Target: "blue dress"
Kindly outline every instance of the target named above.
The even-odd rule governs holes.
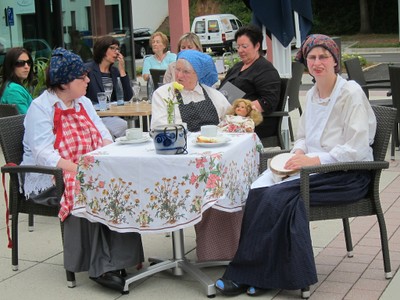
[[[223,278],[232,280],[238,283],[265,289],[285,289],[292,290],[305,288],[318,282],[316,271],[308,221],[304,204],[300,195],[300,180],[297,179],[268,187],[264,187],[251,190],[246,203],[241,232],[239,246],[234,258],[227,268]],[[370,172],[339,172],[310,176],[310,205],[323,205],[328,203],[353,202],[365,196],[368,192],[368,185],[370,181]]]

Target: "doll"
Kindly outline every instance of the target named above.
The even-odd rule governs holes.
[[[227,112],[224,118],[218,125],[221,130],[225,132],[254,132],[255,126],[259,125],[263,120],[262,114],[252,105],[252,101],[240,98],[234,101],[231,108]]]

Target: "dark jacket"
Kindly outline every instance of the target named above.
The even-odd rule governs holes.
[[[101,73],[98,64],[94,62],[90,62],[85,64],[86,68],[89,70],[88,75],[90,81],[88,85],[86,95],[92,102],[94,104],[98,103],[97,96],[97,92],[104,92],[104,89],[101,77]],[[128,75],[121,77],[119,71],[115,66],[110,66],[110,72],[113,84],[114,90],[113,88],[113,93],[111,97],[111,101],[116,101],[115,88],[117,84],[117,78],[120,77],[124,93],[124,100],[129,101],[133,96],[133,92],[130,83],[130,79]]]

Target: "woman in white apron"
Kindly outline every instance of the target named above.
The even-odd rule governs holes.
[[[223,276],[216,283],[216,288],[226,295],[235,295],[246,291],[250,295],[255,295],[266,289],[301,289],[316,283],[317,277],[308,223],[304,204],[300,196],[300,186],[298,176],[292,176],[277,184],[270,170],[266,170],[253,184],[246,203],[239,246],[235,256]],[[305,111],[301,117],[296,141],[291,152],[296,154],[286,162],[285,169],[293,170],[306,166],[352,161],[372,161],[373,157],[371,145],[376,131],[376,120],[367,98],[359,85],[353,81],[346,81],[339,74],[339,50],[335,42],[325,35],[311,35],[304,41],[297,58],[304,63],[315,80],[315,84],[307,94],[307,101]],[[339,201],[354,202],[367,194],[370,177],[369,172],[356,171],[313,175],[310,180],[311,205],[322,205],[326,203]]]
[[[90,80],[87,76],[87,71],[80,57],[62,48],[53,51],[48,72],[47,81],[48,89],[33,101],[25,117],[24,153],[22,165],[38,165],[56,167],[63,169],[65,189],[60,205],[59,217],[64,223],[64,266],[66,270],[74,272],[88,271],[89,277],[104,286],[122,291],[125,284],[122,269],[140,264],[143,260],[143,249],[140,235],[136,233],[123,234],[111,231],[106,226],[99,223],[92,223],[85,219],[70,215],[74,201],[74,190],[79,187],[76,177],[78,160],[84,154],[106,145],[112,142],[112,137],[98,116],[90,100],[85,95],[87,86]],[[35,195],[39,202],[42,194],[48,196],[53,184],[52,176],[30,173],[25,176],[24,187],[25,195]]]

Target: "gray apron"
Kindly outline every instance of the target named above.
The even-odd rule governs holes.
[[[203,125],[218,125],[219,121],[219,117],[216,109],[212,101],[203,87],[201,87],[205,96],[205,100],[197,102],[191,102],[184,105],[181,93],[178,91],[176,91],[176,97],[179,104],[179,108],[181,116],[183,122],[187,123],[188,131],[193,132],[200,131],[200,127]]]

